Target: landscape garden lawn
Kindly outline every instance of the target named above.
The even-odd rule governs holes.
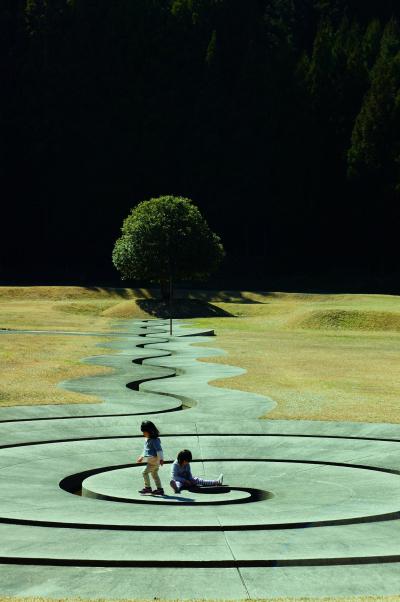
[[[101,400],[95,396],[69,392],[56,385],[62,380],[110,372],[109,368],[85,365],[79,361],[84,357],[104,353],[100,343],[110,339],[94,336],[51,335],[52,330],[107,333],[112,327],[112,317],[103,314],[109,309],[121,304],[121,300],[135,296],[135,292],[127,289],[113,289],[70,287],[0,287],[0,329],[35,330],[50,331],[45,336],[39,336],[23,332],[17,335],[2,334],[0,352],[0,406],[97,402]],[[137,307],[138,317],[144,317],[143,312]],[[139,290],[136,294],[144,295]]]
[[[224,312],[226,316],[188,319],[188,323],[215,328],[219,340],[207,344],[227,350],[228,355],[203,359],[208,361],[232,364],[247,369],[244,375],[213,382],[213,385],[260,393],[271,397],[278,406],[264,418],[275,419],[337,420],[364,422],[400,422],[398,407],[400,383],[400,363],[398,353],[400,338],[400,298],[394,295],[314,294],[273,292],[257,293],[238,291],[177,291],[180,296],[199,300]],[[95,402],[97,397],[72,393],[57,387],[58,381],[109,371],[103,367],[82,365],[81,357],[100,354],[104,351],[97,345],[108,339],[91,336],[37,336],[21,333],[18,337],[3,334],[0,355],[0,405],[48,403]],[[115,289],[72,287],[0,287],[0,328],[55,330],[106,333],[112,329],[113,320],[127,318],[142,319],[149,316],[136,302],[137,298],[149,297],[152,293],[146,289]]]
[[[214,327],[219,339],[213,344],[228,352],[228,356],[208,358],[203,360],[240,366],[247,370],[246,374],[219,381],[213,381],[213,385],[261,393],[275,400],[278,406],[264,418],[400,423],[400,414],[398,406],[400,385],[400,361],[398,352],[400,340],[400,298],[392,295],[351,295],[271,293],[267,294],[245,294],[241,304],[215,300],[215,304],[236,317],[196,319],[194,325]]]
[[[35,329],[58,329],[71,331],[75,330],[102,331],[109,331],[111,318],[107,316],[107,311],[113,307],[128,299],[147,295],[146,291],[130,289],[110,289],[97,287],[49,286],[34,286],[30,287],[0,287],[0,328]],[[144,313],[137,308],[137,318],[145,317]]]
[[[80,361],[83,357],[102,353],[105,350],[98,346],[101,342],[107,340],[103,337],[46,335],[42,336],[27,334],[11,335],[5,334],[1,336],[0,357],[0,407],[15,405],[26,405],[72,403],[88,403],[101,401],[94,396],[70,392],[56,385],[62,380],[110,372],[109,368],[84,365]]]

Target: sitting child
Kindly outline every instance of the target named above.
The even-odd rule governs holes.
[[[181,489],[188,488],[195,486],[221,486],[223,482],[223,474],[221,474],[217,480],[207,480],[192,476],[190,465],[190,461],[192,460],[192,453],[188,450],[183,450],[178,453],[177,459],[172,463],[171,478],[170,484],[175,493],[180,493]]]

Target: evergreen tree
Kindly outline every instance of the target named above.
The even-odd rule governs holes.
[[[349,175],[368,177],[375,181],[379,179],[383,186],[396,187],[398,183],[398,163],[400,155],[400,141],[399,137],[400,115],[400,34],[397,22],[391,20],[386,27],[382,37],[379,54],[371,73],[371,83],[354,126],[351,145],[348,154]]]
[[[224,250],[219,236],[212,231],[196,206],[187,198],[167,195],[141,202],[134,207],[123,223],[121,237],[116,241],[113,252],[113,263],[124,279],[141,278],[160,283],[162,294],[168,298],[176,280],[202,280],[217,268],[224,255]]]

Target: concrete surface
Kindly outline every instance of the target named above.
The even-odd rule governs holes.
[[[118,322],[108,346],[118,353],[84,359],[89,363],[113,367],[115,372],[59,383],[68,390],[99,395],[104,403],[4,408],[0,410],[0,591],[1,595],[106,598],[198,598],[229,599],[283,596],[397,594],[400,590],[400,425],[293,421],[262,421],[257,418],[275,406],[274,400],[260,395],[212,386],[212,380],[245,372],[240,367],[196,361],[198,357],[221,355],[224,351],[192,345],[209,340],[211,334],[176,323],[173,336],[169,338],[165,320]],[[160,428],[166,463],[160,470],[165,496],[140,496],[137,491],[142,487],[141,466],[135,463],[142,448],[140,421],[149,418]],[[193,454],[192,473],[212,479],[224,472],[224,487],[174,493],[169,485],[171,463],[181,448],[189,448]]]

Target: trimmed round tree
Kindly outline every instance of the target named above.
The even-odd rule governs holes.
[[[116,241],[112,257],[114,265],[121,274],[123,279],[141,279],[159,283],[163,299],[171,301],[173,294],[173,283],[177,280],[204,280],[217,268],[225,254],[219,235],[212,232],[203,216],[190,199],[178,196],[165,195],[141,202],[133,208],[123,223],[121,237]]]

